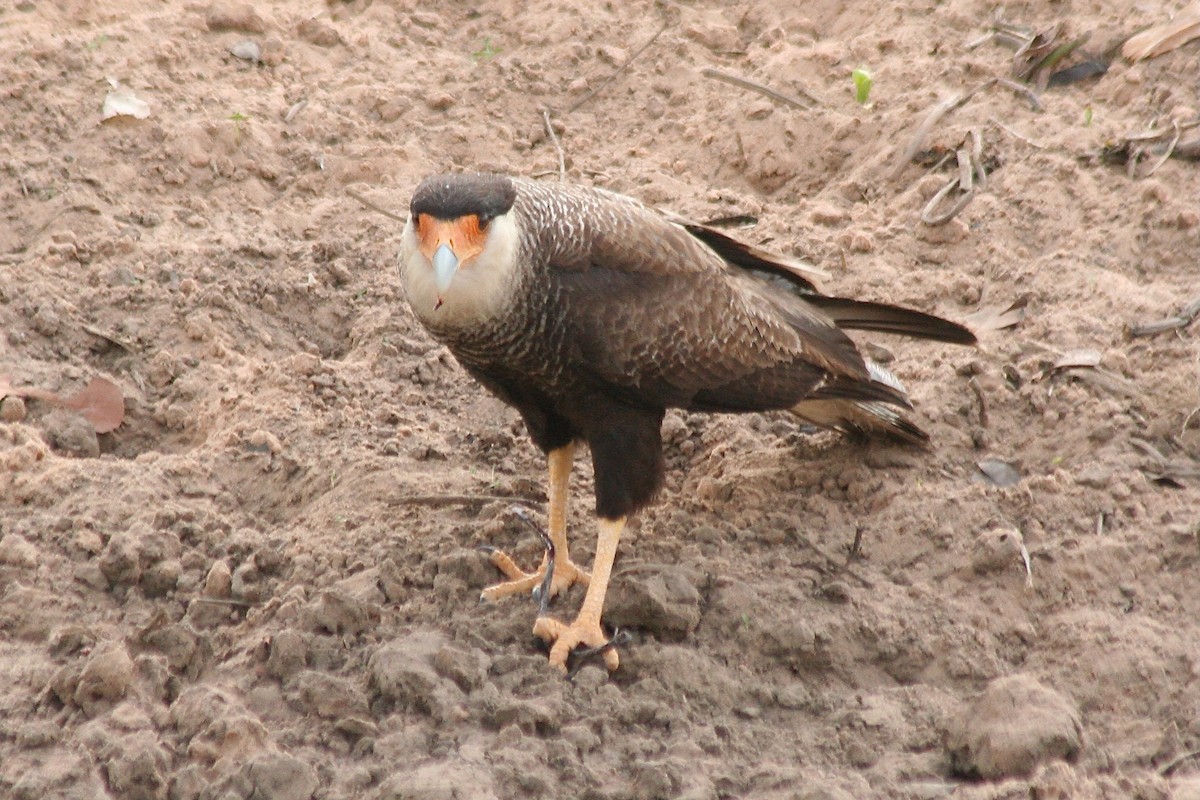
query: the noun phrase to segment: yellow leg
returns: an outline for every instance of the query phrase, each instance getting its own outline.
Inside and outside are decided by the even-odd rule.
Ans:
[[[574,456],[574,445],[570,444],[548,453],[549,480],[548,485],[549,515],[549,535],[554,545],[556,555],[554,572],[550,589],[550,597],[555,596],[576,583],[588,584],[590,577],[570,560],[566,536],[567,507],[569,495],[569,482]],[[509,580],[489,587],[481,592],[481,600],[495,601],[514,594],[528,594],[542,582],[546,567],[546,559],[544,555],[540,566],[532,573],[526,573],[503,551],[493,551],[490,556],[491,563],[499,569]]]
[[[600,519],[595,559],[590,583],[581,608],[575,620],[569,625],[549,617],[539,617],[534,626],[534,634],[548,642],[553,642],[549,658],[551,665],[566,673],[566,659],[575,646],[600,647],[608,642],[600,623],[604,603],[612,568],[625,518],[614,520]],[[602,654],[606,665],[611,672],[619,667],[619,657],[615,648],[610,648]]]

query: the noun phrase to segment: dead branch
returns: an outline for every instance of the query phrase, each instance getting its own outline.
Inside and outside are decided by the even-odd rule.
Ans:
[[[1200,296],[1197,296],[1183,307],[1177,315],[1157,321],[1131,326],[1127,329],[1128,335],[1132,337],[1139,337],[1155,335],[1163,332],[1187,328],[1200,314]]]
[[[560,182],[565,180],[565,154],[552,124],[549,110],[543,109],[543,118],[546,131],[557,151],[558,165],[558,176]]]
[[[814,107],[761,84],[742,77],[721,71],[711,67],[705,67],[700,71],[703,76],[755,92],[794,108],[801,110],[810,110]]]
[[[636,51],[604,81],[594,89],[564,111],[564,115],[568,115],[581,107],[602,91],[614,81],[639,57],[654,43],[669,26],[669,19],[665,19],[660,27],[652,37]]]

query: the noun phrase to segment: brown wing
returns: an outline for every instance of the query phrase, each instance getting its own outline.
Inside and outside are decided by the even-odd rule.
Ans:
[[[628,199],[593,190],[527,184],[518,202],[522,212],[539,218],[530,228],[544,232],[535,251],[546,254],[552,301],[559,304],[574,354],[574,367],[593,375],[599,385],[637,403],[725,410],[788,408],[826,384],[851,393],[861,385],[862,396],[903,403],[903,393],[875,386],[856,347],[829,316],[797,296],[777,290],[728,263],[685,228]]]

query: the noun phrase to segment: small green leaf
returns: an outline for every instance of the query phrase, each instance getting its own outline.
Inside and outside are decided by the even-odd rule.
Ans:
[[[1083,126],[1088,128],[1092,124],[1093,118],[1093,110],[1090,105],[1085,108]]]
[[[854,82],[856,99],[858,103],[865,106],[869,104],[869,97],[873,84],[873,80],[869,72],[864,68],[858,68],[852,71],[852,77]]]
[[[494,46],[490,37],[484,39],[483,43],[480,49],[472,53],[472,59],[476,61],[487,61],[491,59],[500,52],[499,48]]]

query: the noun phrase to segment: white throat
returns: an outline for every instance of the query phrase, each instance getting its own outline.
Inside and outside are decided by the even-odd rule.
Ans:
[[[508,308],[517,287],[516,263],[519,235],[511,211],[493,219],[488,227],[486,243],[479,255],[460,265],[449,286],[439,297],[433,265],[420,251],[419,243],[411,218],[403,231],[400,252],[400,266],[401,280],[412,309],[421,321],[435,328],[462,328],[486,322],[500,315]]]

